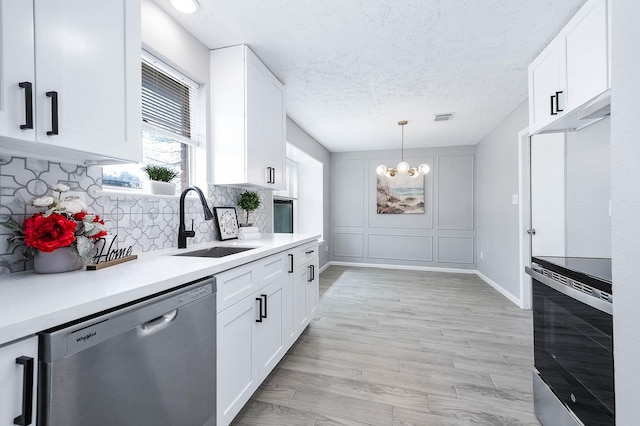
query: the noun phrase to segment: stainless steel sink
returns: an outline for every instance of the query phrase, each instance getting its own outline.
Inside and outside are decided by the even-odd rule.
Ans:
[[[215,247],[176,254],[174,256],[201,257],[219,258],[227,256],[254,249],[256,247],[230,247],[218,246],[220,247]]]

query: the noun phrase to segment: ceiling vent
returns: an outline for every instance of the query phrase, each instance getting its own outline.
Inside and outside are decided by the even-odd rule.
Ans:
[[[452,120],[455,114],[456,113],[442,113],[440,114],[434,114],[434,122],[448,121]]]

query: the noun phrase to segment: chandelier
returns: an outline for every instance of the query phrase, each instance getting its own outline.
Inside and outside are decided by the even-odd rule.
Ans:
[[[416,178],[421,175],[425,175],[429,173],[430,169],[429,165],[423,163],[418,165],[417,167],[411,167],[408,163],[404,161],[404,126],[409,122],[405,120],[402,120],[397,123],[401,126],[402,132],[402,153],[401,160],[395,168],[388,167],[384,165],[379,165],[376,169],[377,174],[380,176],[384,176],[392,178],[399,174],[408,174],[411,178]]]

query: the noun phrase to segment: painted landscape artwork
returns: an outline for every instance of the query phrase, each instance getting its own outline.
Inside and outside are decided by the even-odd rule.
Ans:
[[[406,174],[398,174],[392,178],[384,176],[377,176],[377,214],[421,214],[425,212],[424,205],[424,176],[413,178]]]

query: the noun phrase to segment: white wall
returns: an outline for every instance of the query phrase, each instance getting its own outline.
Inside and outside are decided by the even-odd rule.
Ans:
[[[477,145],[477,254],[476,258],[477,270],[516,298],[520,298],[520,284],[519,235],[518,224],[519,218],[518,205],[512,204],[512,195],[518,193],[518,132],[528,126],[528,103],[524,102]],[[482,251],[483,258],[479,258]]]
[[[640,143],[638,139],[640,110],[640,80],[638,72],[640,68],[640,51],[637,44],[640,39],[640,9],[637,0],[616,0],[612,8],[612,115],[611,122],[612,236],[613,285],[614,299],[614,342],[616,405],[616,425],[637,425],[640,400],[638,388],[640,381],[640,334],[637,329],[640,322],[640,276],[638,266],[640,262],[640,194]]]
[[[475,145],[444,148],[405,149],[405,159],[412,165],[427,163],[432,171],[424,178],[424,214],[377,214],[377,179],[376,168],[379,164],[394,165],[400,160],[400,150],[386,151],[365,151],[332,154],[332,231],[333,245],[331,260],[341,262],[418,267],[433,267],[463,269],[475,269],[475,228],[474,205],[475,171]]]

